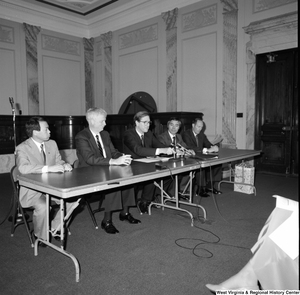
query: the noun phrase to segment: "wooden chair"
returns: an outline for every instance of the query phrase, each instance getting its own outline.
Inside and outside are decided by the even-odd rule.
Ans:
[[[90,203],[88,199],[92,198],[91,197],[91,195],[87,195],[89,196],[84,196],[83,199],[87,207],[88,211],[90,215],[94,225],[96,229],[98,229],[98,225],[95,217],[95,213],[97,213],[103,210],[101,207],[102,203],[102,200],[100,200],[98,204],[98,208],[94,210],[91,207]],[[78,168],[79,162],[79,160],[78,159],[74,161],[73,166],[74,169]]]
[[[27,215],[28,216],[25,212],[33,209],[27,208],[22,208],[22,207],[19,200],[19,184],[17,178],[17,166],[13,166],[10,172],[11,180],[13,188],[13,202],[11,232],[11,237],[15,236],[14,235],[15,230],[19,225],[24,224],[27,234],[32,248],[33,246],[34,248],[34,244],[32,236],[30,230],[29,223],[33,220],[27,219]]]

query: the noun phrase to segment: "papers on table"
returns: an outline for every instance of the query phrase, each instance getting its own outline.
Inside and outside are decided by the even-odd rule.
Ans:
[[[145,163],[146,163],[161,162],[159,161],[165,162],[169,160],[169,158],[165,157],[146,157],[148,158],[134,159],[132,160]]]

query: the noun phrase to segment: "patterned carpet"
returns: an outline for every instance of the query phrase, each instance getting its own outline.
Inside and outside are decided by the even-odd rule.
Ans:
[[[18,227],[14,236],[10,237],[10,222],[6,220],[10,206],[11,192],[9,174],[1,174],[0,179],[1,183],[0,230],[1,239],[0,248],[0,263],[1,267],[0,288],[2,295],[66,294],[91,295],[153,295],[211,294],[205,287],[205,283],[218,283],[239,271],[251,257],[250,249],[254,244],[265,221],[275,206],[275,199],[272,195],[277,194],[298,201],[298,178],[290,178],[257,173],[255,183],[257,191],[257,196],[234,192],[232,184],[221,184],[222,195],[194,200],[204,206],[207,212],[207,220],[203,222],[201,210],[190,208],[195,218],[194,226],[191,226],[191,220],[188,214],[169,209],[153,209],[152,215],[139,215],[136,208],[131,208],[131,214],[143,222],[138,225],[131,225],[118,219],[118,213],[113,213],[113,221],[120,233],[116,235],[108,235],[101,229],[96,230],[85,207],[75,217],[70,228],[72,234],[68,237],[67,250],[79,259],[81,270],[80,283],[75,283],[75,270],[72,260],[49,248],[39,248],[38,256],[34,256],[33,250],[30,246],[23,226]],[[98,223],[102,220],[103,211],[96,216]]]

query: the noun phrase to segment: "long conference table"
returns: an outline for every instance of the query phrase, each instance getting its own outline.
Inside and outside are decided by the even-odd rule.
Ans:
[[[72,259],[75,266],[75,276],[76,282],[79,282],[80,272],[80,266],[76,257],[72,254],[65,250],[65,201],[71,198],[100,191],[104,191],[122,186],[131,185],[145,181],[161,179],[161,185],[155,184],[162,189],[162,182],[165,177],[174,177],[175,181],[175,197],[170,201],[175,202],[173,206],[167,205],[163,197],[160,203],[151,203],[149,207],[149,215],[151,215],[151,206],[155,204],[172,209],[179,210],[188,213],[191,217],[193,226],[193,215],[187,210],[180,207],[181,204],[198,207],[203,210],[204,218],[206,220],[206,211],[201,205],[193,203],[191,194],[188,201],[179,200],[178,187],[178,175],[182,173],[189,173],[192,180],[192,172],[199,169],[231,162],[252,158],[260,155],[261,151],[254,150],[220,149],[218,157],[202,159],[196,158],[184,158],[162,162],[157,162],[146,163],[138,161],[132,161],[131,166],[93,166],[74,169],[70,172],[60,173],[32,174],[18,174],[19,185],[44,193],[46,195],[47,211],[47,228],[50,229],[49,212],[51,197],[59,199],[60,206],[61,228],[60,239],[61,243],[60,247],[51,242],[50,231],[48,231],[46,240],[36,239],[34,246],[34,255],[38,256],[38,246],[39,242],[43,243],[64,255]]]

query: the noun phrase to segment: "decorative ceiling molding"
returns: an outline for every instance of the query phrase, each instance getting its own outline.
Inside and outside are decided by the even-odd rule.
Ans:
[[[85,20],[73,17],[67,16],[61,13],[53,14],[53,11],[45,9],[42,11],[40,11],[30,5],[26,7],[10,3],[5,0],[0,1],[0,18],[21,23],[25,22],[33,25],[42,27],[42,29],[46,29],[67,34],[80,37],[83,37],[89,34],[87,23]]]
[[[297,12],[294,12],[254,22],[250,23],[248,27],[244,27],[245,32],[251,36],[251,42],[248,43],[248,50],[251,50],[254,54],[258,54],[268,52],[276,51],[290,48],[294,48],[298,46],[298,16]]]
[[[101,8],[98,13],[94,12],[84,17],[80,15],[76,14],[65,13],[62,9],[59,11],[49,8],[42,7],[31,2],[26,2],[18,0],[0,0],[0,18],[9,20],[21,23],[26,22],[36,26],[40,26],[44,29],[55,31],[75,36],[88,38],[95,37],[110,31],[114,31],[157,16],[161,15],[161,13],[175,8],[179,8],[203,1],[203,0],[128,0],[124,1],[120,0],[111,4],[112,10],[104,6],[103,13]]]
[[[84,16],[86,16],[90,14],[98,11],[103,8],[112,4],[113,3],[119,1],[117,0],[34,0],[37,2],[43,3],[43,4],[52,6],[53,7],[65,10],[67,12],[69,12]],[[24,1],[33,1],[31,0],[21,0]]]
[[[298,25],[298,17],[297,12],[291,12],[293,13],[289,13],[258,21],[253,22],[251,23],[246,27],[244,27],[245,32],[248,34],[252,35],[259,34],[264,31],[269,30],[272,28],[275,30],[284,27],[297,27]]]

